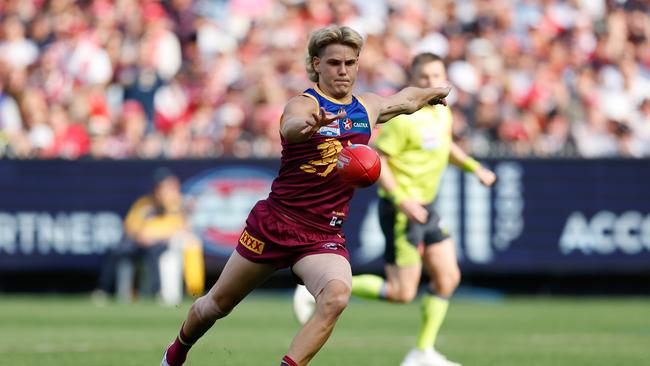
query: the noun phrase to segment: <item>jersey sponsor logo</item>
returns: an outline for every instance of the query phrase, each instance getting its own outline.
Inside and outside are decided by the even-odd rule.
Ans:
[[[356,121],[348,119],[345,123],[344,126],[344,130],[347,132],[370,134],[370,130],[368,121],[362,120],[358,120]]]
[[[318,134],[325,136],[333,137],[336,136],[340,136],[340,130],[338,120],[336,120],[325,126],[323,126],[318,130]]]
[[[354,122],[353,125],[354,128],[360,128],[365,129],[369,127],[369,124],[366,122]]]
[[[206,253],[223,257],[229,256],[237,244],[249,213],[257,201],[266,197],[270,191],[272,181],[275,173],[270,170],[240,166],[231,166],[211,169],[187,180],[183,187],[187,201],[189,220],[192,230],[200,236],[204,244]]]
[[[341,135],[340,127],[343,123],[342,124],[342,119],[338,119],[334,121],[333,121],[329,124],[320,128],[318,131],[319,134],[324,136],[328,136],[332,137]],[[338,112],[336,113],[339,114],[345,112],[345,108],[339,108]]]
[[[249,250],[254,253],[258,254],[262,254],[264,249],[265,243],[249,234],[245,229],[240,237],[239,242],[241,244]]]

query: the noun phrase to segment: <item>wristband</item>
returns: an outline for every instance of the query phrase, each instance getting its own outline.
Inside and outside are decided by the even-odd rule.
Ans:
[[[473,173],[474,172],[481,166],[481,164],[469,156],[462,164],[462,168],[464,171]]]

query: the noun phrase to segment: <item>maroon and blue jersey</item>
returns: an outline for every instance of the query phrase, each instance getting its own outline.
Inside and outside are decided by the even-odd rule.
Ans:
[[[282,137],[282,155],[279,173],[272,185],[272,189],[268,199],[269,208],[303,225],[326,232],[340,232],[342,224],[348,216],[349,202],[355,190],[343,182],[338,175],[336,167],[338,156],[343,147],[353,144],[367,144],[371,135],[372,125],[366,108],[358,97],[352,96],[352,101],[348,104],[344,104],[326,95],[316,86],[305,91],[303,95],[314,100],[318,106],[333,114],[337,114],[345,110],[346,116],[322,127],[305,142],[297,143],[289,143]]]

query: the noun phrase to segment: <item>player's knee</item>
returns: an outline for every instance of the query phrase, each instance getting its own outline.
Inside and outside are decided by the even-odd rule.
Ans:
[[[344,311],[348,304],[351,292],[351,289],[341,281],[334,280],[329,282],[319,297],[318,301],[324,315],[328,317],[337,317]]]
[[[200,321],[207,322],[213,322],[228,315],[234,307],[234,303],[211,296],[208,294],[196,300],[192,306],[190,311],[194,313]]]
[[[325,306],[325,312],[327,315],[337,317],[344,311],[348,304],[349,300],[349,294],[344,293],[340,293],[334,294],[328,297],[325,301],[324,308]]]

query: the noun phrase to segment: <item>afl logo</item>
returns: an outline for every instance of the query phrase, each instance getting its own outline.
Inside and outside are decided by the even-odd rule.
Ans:
[[[237,243],[245,225],[246,219],[250,211],[258,200],[266,198],[270,190],[271,184],[275,174],[265,170],[246,167],[229,167],[209,170],[186,181],[183,185],[183,192],[185,193],[190,224],[194,232],[202,238],[207,254],[226,256],[230,255]]]
[[[352,129],[353,125],[352,121],[349,118],[344,121],[343,126],[345,130],[349,130]]]

